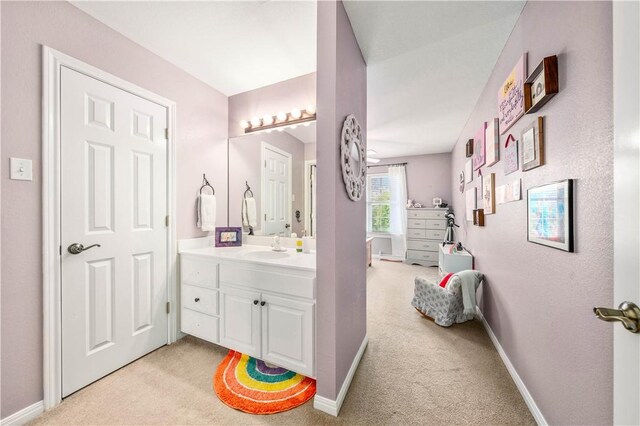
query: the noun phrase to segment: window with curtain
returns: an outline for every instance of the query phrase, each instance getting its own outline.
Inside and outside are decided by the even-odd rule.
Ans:
[[[368,174],[367,179],[367,231],[377,233],[389,233],[391,230],[391,195],[389,177],[387,173],[379,173],[375,174]]]
[[[405,232],[407,224],[406,207],[407,195],[406,170],[404,165],[389,166],[387,173],[368,174],[367,179],[367,232],[372,233],[388,234],[391,239],[392,247],[392,257],[403,259],[406,251],[406,236]]]

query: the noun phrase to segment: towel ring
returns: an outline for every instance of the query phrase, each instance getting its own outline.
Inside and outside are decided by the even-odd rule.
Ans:
[[[243,198],[246,199],[247,197],[247,193],[250,193],[251,198],[255,197],[247,181],[245,181],[246,189],[244,193]]]
[[[215,195],[215,191],[214,189],[206,178],[205,174],[203,174],[203,184],[200,189],[199,193],[202,194],[202,190],[206,187],[209,187],[212,191],[212,195]]]

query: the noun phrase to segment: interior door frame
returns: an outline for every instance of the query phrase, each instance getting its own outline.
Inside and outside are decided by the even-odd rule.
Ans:
[[[43,45],[42,128],[42,180],[43,278],[43,373],[44,409],[50,409],[62,401],[61,281],[61,188],[60,81],[61,70],[63,66],[160,105],[167,108],[168,145],[167,150],[167,208],[169,219],[167,245],[167,285],[168,301],[171,307],[168,320],[167,343],[173,343],[177,336],[177,287],[176,264],[177,255],[176,236],[176,149],[175,145],[176,113],[176,103],[49,47]]]
[[[640,305],[640,269],[638,263],[640,256],[640,244],[638,240],[640,233],[640,147],[637,140],[640,130],[640,108],[638,104],[640,89],[638,78],[640,71],[640,7],[637,2],[614,1],[612,5],[613,11],[613,116],[614,138],[614,177],[613,181],[614,199],[614,219],[613,223],[614,237],[614,278],[613,307],[626,300]],[[640,336],[627,331],[619,324],[615,323],[607,326],[613,327],[613,424],[640,424],[640,408],[638,404],[640,397]]]
[[[311,211],[311,202],[312,198],[311,187],[311,179],[310,174],[312,166],[316,166],[316,179],[317,177],[317,163],[315,159],[313,160],[306,160],[304,170],[304,183],[305,185],[304,190],[304,194],[305,198],[304,203],[305,214],[304,221],[304,226],[308,236],[315,237],[312,232]],[[317,180],[316,185],[317,187]]]
[[[280,149],[266,142],[261,141],[261,201],[261,219],[260,217],[261,228],[260,233],[265,236],[266,222],[265,216],[266,196],[265,173],[266,163],[265,150],[268,149],[284,156],[288,158],[288,192],[289,201],[287,204],[287,216],[291,227],[290,229],[292,233],[292,198],[293,194],[292,179],[293,170],[292,167],[292,159],[293,155],[290,153]]]

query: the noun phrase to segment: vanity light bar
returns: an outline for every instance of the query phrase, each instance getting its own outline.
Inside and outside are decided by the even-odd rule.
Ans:
[[[245,134],[266,130],[282,127],[294,126],[298,124],[316,120],[316,115],[315,106],[309,105],[306,109],[302,110],[295,108],[289,113],[280,112],[275,115],[267,115],[261,118],[259,117],[253,117],[250,121],[243,120],[239,123],[243,129]]]

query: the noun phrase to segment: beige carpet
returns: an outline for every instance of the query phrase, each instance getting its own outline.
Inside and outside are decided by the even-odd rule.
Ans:
[[[255,416],[232,410],[219,401],[212,388],[212,377],[216,367],[227,353],[226,349],[188,337],[175,344],[160,349],[68,397],[62,404],[37,419],[33,424],[294,424],[482,424],[536,424],[479,321],[473,321],[445,329],[422,317],[410,306],[414,276],[418,274],[435,277],[436,268],[425,268],[396,263],[375,261],[368,273],[368,325],[369,343],[338,418],[314,410],[312,401],[292,411],[268,416]]]

